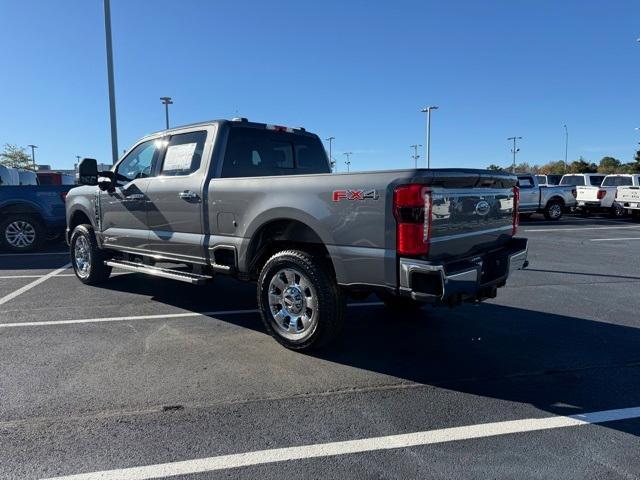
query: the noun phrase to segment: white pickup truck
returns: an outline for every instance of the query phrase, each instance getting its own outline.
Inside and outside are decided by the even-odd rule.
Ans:
[[[625,216],[626,212],[622,203],[617,199],[619,187],[625,187],[629,186],[638,187],[640,184],[640,174],[615,174],[611,175],[606,175],[600,187],[592,186],[577,187],[577,209],[583,213],[596,212],[606,212],[615,217]]]
[[[629,186],[618,186],[616,202],[620,205],[630,214],[636,217],[640,216],[640,186],[636,185]]]

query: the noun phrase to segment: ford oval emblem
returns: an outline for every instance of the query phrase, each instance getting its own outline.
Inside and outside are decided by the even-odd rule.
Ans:
[[[490,210],[490,205],[487,201],[483,200],[481,200],[476,204],[475,209],[476,214],[481,215],[479,216],[484,216],[488,214]]]

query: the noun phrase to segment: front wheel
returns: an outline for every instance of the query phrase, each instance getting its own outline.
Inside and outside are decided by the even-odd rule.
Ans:
[[[26,214],[9,214],[4,220],[0,221],[0,244],[4,249],[15,252],[31,252],[40,249],[45,240],[46,235],[46,231],[42,223],[37,217]]]
[[[305,351],[315,349],[327,344],[337,336],[343,324],[345,313],[345,299],[326,261],[303,251],[287,250],[275,254],[265,264],[258,279],[257,294],[259,307],[262,319],[269,334],[285,347],[297,351]]]
[[[559,202],[555,201],[550,201],[547,205],[544,210],[544,215],[547,220],[557,221],[562,217],[563,213],[563,207]]]
[[[104,264],[106,256],[102,250],[98,247],[93,228],[89,225],[84,224],[76,226],[72,233],[70,240],[70,254],[74,271],[77,277],[82,283],[90,285],[101,283],[108,279],[111,273],[112,268]]]

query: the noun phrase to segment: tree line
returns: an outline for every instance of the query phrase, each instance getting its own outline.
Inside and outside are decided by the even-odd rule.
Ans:
[[[5,144],[2,152],[0,152],[0,164],[9,167],[23,169],[33,170],[34,168],[30,157],[24,148],[11,144]]]
[[[607,156],[603,157],[599,163],[586,161],[582,156],[566,165],[564,161],[554,161],[541,165],[532,165],[526,162],[517,164],[515,169],[517,173],[552,174],[579,173],[601,173],[605,174],[626,173],[633,173],[640,174],[640,149],[636,153],[632,162],[625,163],[613,157]],[[492,164],[487,167],[488,170],[501,171],[511,171],[511,167],[505,168],[501,167],[495,164]]]

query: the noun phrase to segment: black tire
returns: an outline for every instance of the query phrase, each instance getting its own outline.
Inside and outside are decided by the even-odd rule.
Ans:
[[[307,252],[295,250],[286,250],[275,254],[267,261],[261,271],[257,286],[257,299],[262,319],[268,333],[286,348],[297,351],[309,351],[326,345],[338,335],[344,322],[346,308],[345,295],[339,287],[329,266],[326,261]],[[287,275],[293,273],[295,280],[289,283]],[[271,304],[270,293],[272,301],[278,298],[283,302]],[[303,322],[302,318],[306,318],[308,325]],[[287,294],[291,289],[293,293]]]
[[[561,202],[554,200],[550,200],[547,204],[544,210],[544,216],[546,220],[556,221],[561,219],[563,215],[564,206]]]
[[[612,218],[621,218],[626,216],[626,210],[620,205],[616,203],[614,203],[611,208],[609,212],[609,216]]]
[[[14,252],[31,252],[39,250],[42,246],[46,238],[46,229],[40,219],[36,215],[22,214],[9,214],[0,223],[0,245],[2,249]]]
[[[89,285],[93,285],[98,284],[107,280],[111,274],[112,268],[103,263],[108,258],[104,251],[99,249],[92,226],[87,224],[83,224],[75,227],[71,235],[70,242],[70,255],[73,268],[77,278],[83,283]],[[89,265],[88,270],[83,269],[80,261],[76,255],[76,249],[79,241],[84,243]]]
[[[399,313],[401,319],[407,320],[411,320],[419,316],[422,308],[425,304],[408,297],[403,297],[392,294],[388,292],[380,292],[376,294],[384,304],[386,308],[392,312]]]

